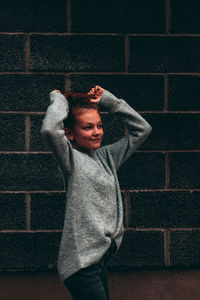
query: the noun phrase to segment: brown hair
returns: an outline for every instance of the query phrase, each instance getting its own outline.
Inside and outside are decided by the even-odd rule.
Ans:
[[[73,113],[73,110],[77,108],[83,108],[92,109],[90,108],[96,109],[99,113],[99,107],[97,103],[91,102],[90,101],[91,97],[87,94],[82,93],[78,92],[79,93],[73,93],[69,91],[65,93],[64,94],[64,95],[68,101],[69,107],[69,112],[67,117],[64,121],[64,127],[66,127],[69,129],[73,129],[74,126],[76,122],[76,120]]]

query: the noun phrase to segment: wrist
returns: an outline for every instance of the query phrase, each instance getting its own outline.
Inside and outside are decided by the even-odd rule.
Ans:
[[[104,108],[102,109],[107,110],[110,112],[114,111],[116,106],[118,106],[119,102],[119,99],[107,90],[104,90],[102,97],[100,99],[98,105],[99,103],[100,108]]]

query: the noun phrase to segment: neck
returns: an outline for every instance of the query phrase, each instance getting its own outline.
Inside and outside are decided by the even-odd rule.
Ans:
[[[73,141],[71,141],[72,147],[77,150],[81,152],[86,153],[88,154],[92,152],[91,150],[81,147],[78,145]]]

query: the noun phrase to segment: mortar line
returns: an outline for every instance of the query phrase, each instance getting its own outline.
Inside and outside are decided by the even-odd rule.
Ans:
[[[34,233],[32,234],[37,233],[58,233],[56,232],[61,233],[62,231],[62,229],[39,229],[39,230],[37,229],[35,230],[0,230],[0,233]]]
[[[130,192],[126,190],[124,192],[125,208],[125,220],[126,218],[125,226],[128,227],[130,222]]]
[[[144,193],[149,192],[153,193],[158,192],[187,192],[191,193],[196,192],[200,192],[200,189],[192,189],[194,188],[188,189],[173,189],[169,188],[171,189],[130,189],[129,192],[132,193],[130,192]],[[28,193],[32,194],[37,193],[42,193],[46,194],[53,193],[61,193],[65,192],[64,188],[63,190],[36,190],[38,191],[30,190],[15,190],[9,191],[11,190],[4,191],[6,190],[0,190],[0,194],[11,194],[9,193],[16,194],[24,194]],[[126,191],[122,189],[121,191],[123,192]]]
[[[26,201],[25,199],[26,203],[26,230],[30,230],[30,217],[31,211],[29,210],[31,210],[30,206],[31,200],[30,193],[26,193],[25,197]]]
[[[112,32],[108,33],[104,32],[91,32],[93,33],[85,32],[38,32],[34,31],[36,32],[30,32],[28,33],[31,37],[31,35],[50,36],[56,36],[54,35],[61,36],[120,36],[124,37],[126,35],[123,33],[118,33]],[[174,37],[200,37],[200,33],[139,33],[141,32],[134,33],[130,32],[125,34],[128,36],[145,37],[169,37],[167,36]],[[28,32],[0,32],[0,35],[26,35],[27,33]]]
[[[160,153],[164,154],[171,153],[200,153],[200,150],[166,150],[168,151],[162,150],[136,150],[135,153]],[[0,151],[0,154],[34,154],[32,155],[37,154],[52,154],[52,152],[50,151],[44,151],[40,150],[42,151]],[[180,187],[178,190],[185,189]]]
[[[30,150],[30,132],[31,126],[30,117],[28,114],[25,119],[25,150],[29,152]]]
[[[166,230],[173,231],[200,231],[200,228],[198,227],[187,227],[179,228],[181,227],[173,228],[167,228],[167,229],[163,227],[152,227],[146,228],[140,227],[142,228],[138,227],[134,228],[135,227],[127,227],[126,229],[127,231],[144,232],[155,231],[166,232]]]
[[[73,71],[75,72],[68,71],[70,72],[64,71],[34,71],[34,72],[30,70],[28,71],[0,71],[0,75],[43,75],[47,76],[58,75],[67,75],[65,74],[72,75],[101,75],[105,76],[115,75],[113,76],[120,75],[139,76],[163,76],[167,74],[163,72],[135,72],[115,71],[111,72],[113,71],[104,72],[106,71],[99,72]],[[179,73],[175,72],[168,72],[168,75],[179,76],[189,76],[196,77],[194,76],[200,77],[200,72],[183,72]]]
[[[138,113],[143,114],[152,114],[150,113],[159,114],[199,114],[200,112],[200,111],[196,110],[198,111],[174,111],[176,110],[171,111],[167,111],[159,110],[161,111],[149,110],[143,111],[137,110]],[[38,115],[45,115],[46,112],[44,111],[39,112],[39,111],[6,111],[7,110],[3,111],[1,109],[0,113],[3,114],[20,114],[33,115],[31,114]],[[102,112],[102,113],[106,114],[110,114],[107,112]],[[71,84],[69,83],[68,83],[69,85]],[[70,80],[69,81],[70,83]]]
[[[26,72],[29,72],[29,70],[30,64],[29,66],[30,58],[30,35],[28,34],[26,34],[25,49],[25,58]]]

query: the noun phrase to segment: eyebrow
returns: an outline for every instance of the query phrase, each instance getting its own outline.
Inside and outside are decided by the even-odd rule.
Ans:
[[[87,122],[82,124],[86,124],[89,125],[87,124],[92,125],[95,123],[91,123]],[[102,123],[102,121],[100,121],[96,124]]]

